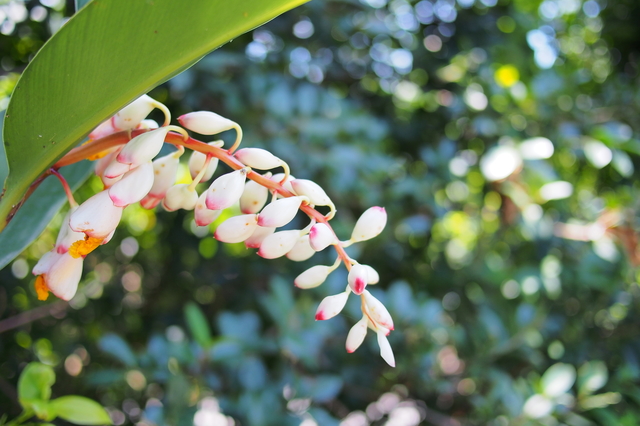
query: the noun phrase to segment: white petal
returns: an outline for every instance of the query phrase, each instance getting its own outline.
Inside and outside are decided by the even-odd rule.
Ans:
[[[380,349],[380,355],[391,367],[395,367],[395,360],[394,355],[392,349],[384,332],[381,330],[377,332],[377,338]]]
[[[124,164],[130,164],[134,167],[151,160],[159,153],[162,148],[166,136],[169,130],[167,126],[141,134],[134,138],[127,143],[117,157],[117,161]]]
[[[364,317],[354,325],[350,330],[347,337],[345,346],[348,353],[352,353],[359,348],[359,347],[363,342],[367,332],[367,319],[368,318]]]
[[[299,288],[304,289],[308,289],[317,287],[324,283],[330,272],[331,268],[327,266],[321,265],[317,265],[310,268],[298,275],[294,281],[294,285]]]
[[[183,127],[203,135],[213,135],[233,128],[238,125],[234,122],[215,113],[207,111],[198,111],[186,114],[179,117],[178,120]]]
[[[276,228],[262,227],[258,226],[253,233],[249,238],[245,240],[245,246],[248,248],[259,248],[262,243],[266,237],[274,233]]]
[[[323,299],[317,309],[315,317],[316,320],[326,320],[331,318],[335,316],[340,313],[346,304],[347,300],[348,300],[349,292],[345,292],[335,295],[329,296]]]
[[[302,179],[295,179],[291,181],[291,185],[294,191],[298,195],[302,195],[308,197],[310,200],[310,204],[319,206],[323,206],[332,205],[332,202],[326,193],[319,185],[314,182],[310,180]]]
[[[257,224],[257,217],[253,213],[248,215],[241,215],[229,218],[217,226],[214,236],[217,240],[228,243],[238,243],[244,241],[252,235],[258,225]]]
[[[123,174],[127,172],[132,168],[130,164],[126,164],[118,162],[114,159],[108,165],[105,169],[101,177],[108,179],[116,179],[120,178]],[[115,182],[109,182],[112,184]],[[120,154],[116,154],[116,156]]]
[[[209,209],[214,210],[221,210],[229,207],[236,203],[240,198],[243,192],[246,178],[247,170],[243,168],[230,173],[225,174],[217,178],[211,185],[207,191],[206,204]]]
[[[245,188],[240,199],[240,208],[243,213],[248,214],[252,213],[254,214],[259,212],[264,207],[269,195],[269,191],[267,188],[252,180],[248,180],[245,185]]]
[[[201,171],[205,164],[207,156],[206,154],[197,151],[193,151],[190,157],[188,165],[189,165],[189,169],[192,179],[196,177],[199,172]],[[218,163],[218,158],[212,157],[210,161],[206,171],[201,180],[201,182],[205,182],[211,179],[217,167]],[[214,142],[208,143],[208,145],[213,146],[220,146],[220,143],[218,141]]]
[[[259,215],[258,224],[265,227],[281,227],[291,222],[296,215],[303,200],[303,197],[289,197],[274,201],[266,206]]]
[[[310,242],[311,247],[316,251],[321,251],[336,241],[336,237],[331,229],[327,224],[323,223],[316,223],[311,229],[309,234]]]
[[[363,293],[365,300],[365,305],[370,317],[378,324],[387,329],[392,330],[394,329],[393,319],[384,305],[377,299],[372,295],[366,289]]]
[[[51,250],[43,255],[38,261],[34,267],[32,271],[33,275],[41,275],[46,273],[50,270],[52,265],[57,262],[64,253],[59,253],[55,250]]]
[[[196,191],[189,188],[190,184],[178,184],[169,188],[162,202],[162,206],[168,211],[174,211],[179,209],[190,210],[194,209],[198,200],[198,195]]]
[[[174,185],[176,180],[179,164],[179,158],[173,153],[163,156],[153,161],[153,170],[154,176],[153,185],[149,191],[149,195],[155,198],[162,199],[170,187]]]
[[[374,206],[366,210],[357,221],[351,236],[351,240],[355,242],[364,241],[373,238],[381,233],[386,224],[387,216],[385,209],[381,207]]]
[[[114,115],[113,122],[114,127],[120,131],[123,130],[128,130],[136,128],[142,121],[155,107],[156,101],[151,98],[147,95],[142,95]]]
[[[296,178],[290,174],[284,184],[282,184],[283,188],[288,191],[294,194],[295,194],[290,182]],[[284,177],[284,173],[278,173],[273,175],[270,179],[276,183],[280,183]]]
[[[148,194],[153,185],[154,179],[154,172],[152,163],[149,161],[142,164],[125,174],[122,179],[111,186],[108,191],[109,195],[115,206],[122,207],[138,202]]]
[[[266,150],[258,148],[244,148],[237,151],[234,155],[238,160],[247,166],[262,170],[266,170],[279,167],[284,163],[283,161]]]
[[[58,297],[64,300],[69,300],[75,295],[82,273],[83,257],[74,258],[67,253],[59,258],[51,267],[49,271],[45,275],[45,283],[51,291]]]
[[[122,215],[123,207],[115,207],[106,190],[96,194],[80,205],[76,211],[71,214],[69,223],[71,228],[77,232],[83,232],[91,237],[100,238],[105,238],[116,228],[120,221]]]
[[[74,242],[85,239],[85,234],[81,232],[76,232],[71,229],[69,225],[69,220],[72,213],[76,211],[78,207],[77,206],[71,208],[63,220],[55,245],[56,249],[58,253],[62,254],[68,251],[69,248]]]
[[[357,264],[352,266],[349,272],[348,277],[348,283],[351,289],[356,295],[360,295],[364,290],[368,282],[367,271],[368,270],[361,265]]]
[[[89,139],[94,140],[104,137],[117,132],[119,130],[114,128],[112,119],[108,119],[99,125],[88,135]]]
[[[377,271],[372,267],[368,265],[360,265],[363,267],[367,270],[367,284],[371,285],[373,284],[377,284],[379,281],[379,275]]]
[[[300,262],[304,261],[312,257],[316,252],[309,244],[309,234],[300,236],[298,240],[294,246],[286,255],[287,258],[293,261]]]
[[[211,210],[206,207],[206,191],[198,198],[194,211],[194,217],[195,221],[198,226],[207,226],[213,222],[218,218],[222,211],[220,210]]]
[[[283,256],[294,247],[300,235],[300,230],[290,230],[286,231],[277,232],[266,237],[263,241],[257,254],[266,259],[274,259]]]

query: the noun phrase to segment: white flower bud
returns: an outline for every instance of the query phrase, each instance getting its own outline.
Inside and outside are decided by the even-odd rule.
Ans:
[[[114,115],[112,120],[114,128],[118,129],[118,131],[134,129],[141,123],[144,118],[148,116],[150,112],[154,109],[158,102],[146,95],[142,95]]]
[[[100,158],[95,161],[95,174],[102,178],[104,173],[106,169],[115,159],[122,147],[115,147],[110,150],[107,154]]]
[[[132,168],[130,164],[126,164],[118,162],[114,158],[114,160],[110,162],[104,171],[103,176],[103,184],[108,182],[112,185],[121,178],[123,174],[127,172]]]
[[[367,284],[367,268],[364,268],[362,265],[356,264],[351,267],[348,276],[348,283],[351,289],[356,295],[360,295],[364,290]]]
[[[380,354],[387,364],[391,366],[391,367],[395,367],[395,360],[393,352],[385,333],[384,330],[377,330],[377,338],[378,344],[380,348]]]
[[[237,243],[242,242],[249,238],[257,228],[257,216],[254,214],[249,214],[247,215],[241,215],[232,217],[226,220],[219,225],[216,230],[214,236],[217,240],[228,243]]]
[[[363,293],[365,301],[365,305],[371,319],[376,322],[376,324],[381,326],[389,330],[394,330],[394,325],[391,316],[385,306],[368,291],[364,289]]]
[[[304,261],[308,259],[313,256],[316,252],[311,247],[309,243],[309,234],[300,236],[298,240],[294,246],[286,255],[287,258],[293,261],[300,262]]]
[[[76,258],[72,257],[68,252],[59,256],[57,260],[51,264],[47,272],[44,273],[44,280],[46,285],[50,291],[60,298],[67,301],[71,299],[76,293],[79,282],[82,274],[83,264],[83,257]]]
[[[157,129],[160,127],[158,123],[155,120],[151,119],[143,119],[136,127],[136,129],[153,130]]]
[[[324,190],[317,184],[311,180],[301,179],[295,179],[291,181],[291,185],[295,194],[305,196],[309,198],[311,205],[322,206],[332,205],[332,202]]]
[[[249,238],[245,240],[245,246],[248,248],[259,248],[262,243],[266,237],[274,233],[276,228],[272,227],[262,227],[258,226],[253,233]]]
[[[95,140],[109,135],[117,132],[118,130],[113,125],[113,120],[112,118],[103,122],[94,129],[88,136],[90,140]]]
[[[376,284],[379,282],[379,275],[377,271],[375,269],[368,265],[361,265],[362,267],[366,269],[367,273],[366,272],[367,278],[367,284],[371,285]]]
[[[71,229],[69,225],[70,215],[78,209],[77,205],[76,207],[72,207],[66,215],[63,221],[55,244],[56,252],[60,254],[66,253],[71,245],[75,242],[81,240],[85,238],[85,234],[81,232],[76,232]]]
[[[281,227],[291,222],[297,213],[300,206],[303,200],[303,197],[289,197],[274,201],[266,206],[259,215],[258,224],[265,227]]]
[[[294,285],[299,288],[304,289],[308,289],[317,287],[321,285],[326,279],[331,271],[331,267],[322,265],[317,265],[308,269],[300,274],[294,281]]]
[[[203,153],[196,151],[192,151],[188,164],[191,177],[193,179],[197,176],[204,166],[206,161],[207,155]],[[211,179],[217,167],[219,161],[218,158],[212,157],[210,161],[206,171],[203,176],[200,182],[205,182]],[[220,146],[220,141],[216,141],[208,143],[208,145],[217,147]]]
[[[108,190],[109,195],[115,206],[122,207],[138,202],[148,194],[153,185],[154,179],[154,172],[152,164],[150,160],[149,162],[144,163],[123,175],[123,178],[111,186]]]
[[[170,187],[174,185],[177,176],[179,164],[179,158],[174,152],[165,156],[159,158],[153,161],[154,180],[153,185],[149,193],[149,195],[155,198],[162,199]]]
[[[106,190],[96,194],[80,205],[76,211],[71,214],[69,224],[72,229],[77,232],[83,232],[90,237],[99,238],[104,238],[110,234],[117,226],[121,219],[123,208],[115,206],[109,196]]]
[[[274,259],[283,256],[294,247],[300,235],[300,230],[290,230],[286,231],[282,231],[274,233],[266,237],[263,241],[257,254],[266,259]]]
[[[345,346],[348,353],[352,353],[359,348],[363,342],[367,332],[367,319],[364,315],[363,318],[354,325],[350,330],[347,337]]]
[[[207,111],[196,111],[178,117],[178,120],[183,127],[203,135],[212,135],[220,133],[224,131],[232,129],[238,126],[236,123],[215,113]]]
[[[223,210],[211,210],[206,207],[206,192],[203,192],[198,199],[194,211],[194,217],[195,223],[199,226],[208,226],[218,218]]]
[[[316,320],[326,320],[331,318],[335,316],[340,313],[346,304],[349,294],[348,290],[347,292],[340,293],[336,295],[329,296],[323,299],[317,309],[315,317]]]
[[[368,240],[380,234],[386,225],[387,217],[386,210],[382,207],[375,206],[366,210],[357,221],[351,236],[351,241],[356,242]]]
[[[127,143],[117,157],[117,161],[124,164],[130,164],[132,168],[153,159],[161,150],[166,136],[169,130],[167,126],[141,134],[134,138]]]
[[[195,207],[198,199],[198,195],[196,191],[191,189],[189,184],[177,184],[168,189],[162,202],[163,208],[168,211],[174,211],[180,209],[189,210],[193,210]]]
[[[275,156],[266,150],[258,148],[244,148],[237,151],[234,155],[238,160],[247,166],[262,170],[267,170],[282,166],[284,162],[279,158]]]
[[[309,236],[309,241],[312,248],[316,251],[321,251],[336,241],[336,238],[333,232],[327,224],[323,223],[317,223],[310,229]]]
[[[290,182],[296,178],[290,174],[282,185],[284,189],[294,194],[295,194],[295,192],[292,187]],[[284,173],[277,173],[270,178],[273,182],[279,183],[284,179],[285,175]],[[281,197],[283,196],[278,196]]]
[[[244,185],[248,171],[246,167],[223,175],[214,180],[207,191],[206,204],[208,209],[215,210],[221,210],[229,207],[236,203],[240,198],[244,189]]]
[[[264,207],[269,195],[269,190],[265,187],[252,180],[248,180],[245,185],[244,191],[240,199],[240,208],[243,214],[256,214]]]

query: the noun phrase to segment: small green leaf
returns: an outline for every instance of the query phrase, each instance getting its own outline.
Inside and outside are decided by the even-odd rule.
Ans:
[[[185,306],[185,320],[194,338],[200,346],[206,349],[211,346],[212,342],[211,332],[206,318],[199,307],[195,303],[191,302]]]
[[[97,425],[112,424],[110,417],[104,408],[98,403],[90,399],[80,396],[71,395],[58,398],[51,401],[50,405],[57,416],[71,423],[82,425]]]
[[[21,374],[18,383],[18,395],[21,405],[25,408],[32,407],[34,401],[48,401],[51,395],[51,387],[55,381],[55,373],[51,367],[37,362],[32,362],[27,365]]]

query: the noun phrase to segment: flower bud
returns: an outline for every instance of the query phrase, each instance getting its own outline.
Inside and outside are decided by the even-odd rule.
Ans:
[[[367,269],[361,265],[356,264],[351,267],[348,276],[348,283],[351,289],[356,295],[360,295],[364,290],[367,284]]]
[[[353,353],[363,342],[367,332],[367,319],[364,315],[363,318],[354,325],[350,330],[347,337],[345,346],[348,353]]]
[[[361,265],[362,267],[366,269],[367,280],[367,284],[371,285],[376,284],[379,282],[379,275],[377,271],[375,269],[368,265]]]
[[[279,158],[275,156],[266,150],[258,148],[244,148],[237,151],[234,155],[240,162],[252,168],[263,170],[267,170],[282,166],[284,162]]]
[[[232,217],[226,220],[219,225],[216,230],[214,236],[217,240],[228,243],[237,243],[242,242],[249,238],[257,228],[257,217],[254,213],[247,215],[241,215]]]
[[[162,203],[163,208],[168,211],[174,211],[179,209],[190,210],[194,209],[198,200],[198,195],[196,191],[190,188],[190,184],[177,184],[168,189]]]
[[[262,227],[258,226],[253,233],[245,242],[245,246],[248,248],[259,248],[262,243],[266,237],[274,233],[275,229],[274,227]]]
[[[310,268],[298,275],[294,281],[294,285],[299,288],[304,289],[308,289],[317,287],[321,285],[326,279],[331,271],[331,267],[322,265],[317,265]]]
[[[256,214],[264,207],[269,195],[269,190],[265,187],[252,180],[247,180],[243,193],[240,199],[240,208],[243,214]]]
[[[365,301],[365,305],[371,319],[376,322],[376,324],[388,329],[389,330],[394,330],[394,325],[391,316],[385,306],[368,291],[363,292]]]
[[[76,207],[72,207],[66,215],[62,223],[55,245],[55,251],[60,254],[66,253],[71,245],[76,241],[81,240],[85,238],[85,234],[81,232],[76,232],[71,229],[69,225],[70,215],[78,209],[77,205]]]
[[[296,178],[290,174],[282,185],[284,189],[294,194],[295,194],[295,192],[292,187],[290,182]],[[279,183],[284,179],[285,175],[284,173],[278,173],[273,175],[270,179],[274,182]],[[282,198],[282,195],[278,197]]]
[[[183,127],[203,135],[211,135],[220,133],[224,131],[232,129],[238,125],[234,122],[215,113],[207,111],[196,111],[178,117],[178,120]]]
[[[321,251],[330,245],[334,243],[336,239],[334,234],[330,227],[325,223],[317,223],[310,229],[309,236],[309,241],[312,248],[316,251]]]
[[[108,119],[96,127],[87,137],[91,140],[95,140],[109,135],[120,131],[113,126],[113,119]]]
[[[283,256],[294,247],[300,235],[300,230],[288,230],[274,233],[266,237],[263,241],[257,254],[266,259],[274,259]]]
[[[295,194],[308,197],[311,205],[323,206],[332,205],[332,202],[324,190],[317,184],[311,180],[301,179],[295,179],[291,181],[291,186]]]
[[[134,138],[127,143],[117,157],[117,161],[124,164],[129,164],[133,167],[151,160],[159,153],[162,148],[166,136],[169,130],[167,126],[141,134]]]
[[[266,206],[259,215],[258,224],[265,227],[281,227],[289,223],[296,215],[304,197],[289,197],[274,201]]]
[[[348,290],[347,292],[340,293],[336,295],[329,296],[324,298],[321,302],[317,309],[315,317],[316,320],[326,320],[331,318],[335,316],[340,313],[346,304],[349,294]]]
[[[351,236],[351,241],[356,242],[368,240],[380,234],[386,225],[387,217],[386,210],[382,207],[375,206],[366,210],[357,221]]]
[[[157,129],[160,127],[158,123],[155,120],[151,119],[143,119],[136,127],[136,129],[153,130]]]
[[[230,173],[225,174],[219,177],[212,183],[207,191],[206,202],[207,209],[215,210],[221,210],[230,207],[238,201],[243,193],[246,176],[248,172],[248,168],[243,168]]]
[[[188,163],[190,174],[192,179],[194,179],[202,169],[206,162],[207,155],[203,153],[197,151],[193,151],[191,155]],[[218,158],[212,157],[208,165],[207,169],[202,178],[200,182],[205,182],[211,179],[217,167],[219,161]],[[209,143],[207,145],[219,147],[221,141],[216,141]]]
[[[380,355],[391,367],[395,367],[395,360],[393,352],[391,347],[389,343],[384,330],[377,330],[377,338],[378,344],[380,348]]]
[[[103,176],[103,184],[108,182],[112,185],[121,178],[123,174],[127,172],[132,168],[130,164],[121,163],[113,159],[108,165],[104,171]]]
[[[304,261],[308,259],[313,256],[316,252],[311,247],[309,243],[309,234],[300,236],[298,240],[294,246],[286,255],[287,258],[293,261],[300,262]]]
[[[57,259],[51,263],[47,271],[41,273],[44,279],[44,283],[48,289],[58,297],[64,300],[70,300],[75,294],[82,274],[83,262],[83,258],[75,258],[67,253],[61,255],[57,255]]]
[[[154,182],[154,169],[151,160],[126,173],[123,178],[111,186],[108,190],[109,195],[115,206],[120,207],[124,207],[139,201],[147,195],[152,187]]]
[[[54,250],[52,250],[45,253],[38,261],[32,270],[32,274],[38,276],[46,273],[50,270],[54,263],[58,261],[64,253],[59,253]]]
[[[122,214],[123,208],[115,206],[109,196],[106,190],[96,194],[80,205],[76,211],[71,214],[69,224],[72,229],[77,232],[83,232],[90,237],[99,238],[105,238],[116,228],[120,221]]]
[[[155,107],[158,102],[147,95],[142,95],[114,115],[112,121],[113,127],[119,131],[126,130],[130,130],[135,128],[144,120]]]
[[[206,192],[203,192],[198,199],[194,211],[194,217],[195,223],[199,226],[208,226],[218,218],[223,210],[211,210],[206,207]]]
[[[176,180],[179,164],[179,156],[176,156],[176,152],[175,152],[159,158],[153,161],[153,166],[154,178],[153,185],[150,190],[148,195],[161,200],[165,195],[169,188],[173,186]]]

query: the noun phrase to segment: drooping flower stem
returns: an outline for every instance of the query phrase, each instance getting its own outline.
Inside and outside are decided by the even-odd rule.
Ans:
[[[64,177],[63,177],[56,169],[52,168],[50,170],[51,174],[52,174],[58,178],[61,184],[62,185],[66,195],[70,206],[73,207],[77,207],[78,205],[74,198],[70,187],[69,187],[68,183]]]

